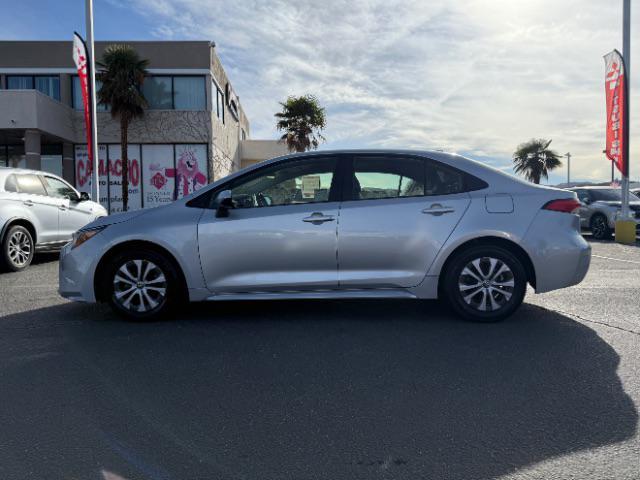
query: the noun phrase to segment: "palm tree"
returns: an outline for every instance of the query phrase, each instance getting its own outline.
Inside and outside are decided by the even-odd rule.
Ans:
[[[554,151],[548,148],[553,140],[537,139],[530,139],[532,140],[519,145],[513,155],[514,169],[516,173],[524,175],[526,179],[536,184],[540,183],[541,178],[548,179],[548,175],[550,171],[561,166],[560,156]]]
[[[320,142],[326,139],[319,133],[324,129],[326,120],[325,115],[325,109],[320,106],[316,97],[312,95],[306,95],[298,97],[289,96],[286,101],[279,104],[283,107],[282,112],[275,113],[275,117],[278,119],[277,126],[278,131],[283,129],[284,133],[279,140],[286,144],[290,152],[302,152],[313,149],[317,149]]]
[[[141,87],[144,81],[148,60],[142,59],[132,47],[127,45],[110,45],[105,50],[102,61],[98,63],[97,79],[102,82],[102,86],[97,96],[99,102],[109,106],[113,118],[119,118],[120,124],[122,175],[122,187],[123,211],[128,210],[128,187],[129,183],[128,170],[128,128],[132,119],[142,116],[147,103],[141,91]]]

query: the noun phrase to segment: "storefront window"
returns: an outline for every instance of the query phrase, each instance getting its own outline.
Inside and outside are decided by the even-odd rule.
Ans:
[[[145,79],[142,89],[143,94],[148,104],[149,109],[173,109],[172,90],[172,80],[170,76],[151,76],[146,78]]]
[[[191,77],[186,76],[182,77],[173,77],[174,99],[174,108],[177,110],[205,110],[205,90],[204,77],[200,76]]]
[[[56,100],[60,101],[60,80],[58,75],[43,76],[21,75],[11,75],[7,77],[7,89],[35,89]]]

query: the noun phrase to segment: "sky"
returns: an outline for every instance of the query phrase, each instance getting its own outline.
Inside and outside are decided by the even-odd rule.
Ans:
[[[327,110],[326,142],[320,148],[395,148],[438,149],[460,153],[512,172],[512,153],[519,144],[533,138],[553,139],[551,147],[560,154],[571,152],[571,180],[610,180],[610,164],[602,155],[605,139],[604,54],[615,48],[622,50],[622,0],[409,0],[405,1],[319,0],[94,0],[96,40],[212,40],[251,123],[251,138],[278,138],[273,115],[288,95],[314,94]],[[0,39],[70,39],[74,30],[84,32],[84,0],[0,0],[3,17]],[[631,83],[631,179],[640,179],[640,73]],[[640,67],[640,5],[632,1],[631,71]],[[566,181],[566,163],[550,176],[549,184]]]

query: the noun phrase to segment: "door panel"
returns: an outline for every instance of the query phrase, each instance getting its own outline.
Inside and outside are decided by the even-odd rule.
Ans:
[[[337,158],[329,156],[289,160],[266,166],[233,180],[219,189],[229,192],[233,208],[225,209],[229,216],[217,217],[215,210],[206,210],[200,220],[198,230],[200,260],[207,287],[216,293],[289,290],[337,289],[337,232],[339,205],[336,197],[337,173]]]
[[[38,175],[30,174],[17,174],[16,177],[18,190],[17,197],[36,220],[37,222],[37,244],[42,244],[60,241],[59,226],[59,210],[60,200],[47,196],[44,186]]]
[[[466,193],[454,195],[355,201],[344,202],[341,207],[338,243],[338,279],[341,288],[364,288],[413,287],[421,282],[440,249],[459,221],[470,203],[470,196]]]
[[[57,200],[59,212],[58,219],[59,237],[60,241],[66,241],[71,239],[73,233],[89,223],[92,217],[92,211],[89,203],[80,202],[80,197],[76,190],[61,179],[46,175],[42,179],[49,196]]]
[[[206,210],[198,224],[198,237],[201,263],[207,287],[216,292],[272,291],[282,289],[300,290],[338,288],[336,262],[338,210],[338,202],[329,203],[280,206],[264,208],[244,208],[232,209],[228,218],[216,218],[214,210]],[[334,219],[321,222],[312,222],[308,220],[315,212]]]
[[[392,288],[416,286],[422,281],[437,254],[465,212],[470,202],[470,196],[465,191],[465,173],[425,158],[408,155],[362,155],[353,156],[345,186],[348,200],[341,204],[338,238],[338,279],[341,288]]]

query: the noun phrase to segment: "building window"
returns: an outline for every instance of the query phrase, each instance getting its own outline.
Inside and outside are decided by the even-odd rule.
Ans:
[[[36,75],[9,75],[7,78],[7,89],[18,89],[37,90],[46,95],[60,102],[60,79],[58,75]]]
[[[213,109],[216,113],[217,118],[224,124],[224,94],[218,86],[212,81],[212,91],[215,90],[216,94],[215,93],[216,103]]]
[[[83,103],[79,77],[76,75],[72,77],[72,105],[74,109],[79,110],[83,110],[84,108]],[[109,107],[105,104],[97,103],[97,111],[102,112],[109,111]],[[101,88],[102,84],[103,83],[96,79],[96,91],[99,92]],[[96,99],[97,102],[97,96]]]
[[[179,110],[206,110],[205,103],[206,92],[205,91],[204,76],[177,76],[173,78],[173,89],[174,109]]]
[[[145,78],[142,89],[142,92],[148,104],[148,109],[173,109],[172,86],[172,77],[168,76],[150,76]]]

